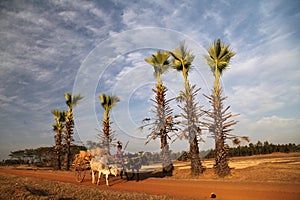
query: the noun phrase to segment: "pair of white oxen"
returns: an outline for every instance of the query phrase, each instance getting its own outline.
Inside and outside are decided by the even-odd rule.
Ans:
[[[118,165],[112,164],[107,164],[109,163],[105,161],[108,160],[106,157],[97,157],[91,159],[90,164],[92,175],[92,183],[96,183],[95,180],[95,173],[98,172],[97,186],[98,184],[99,186],[101,174],[105,175],[106,181],[106,185],[109,186],[108,178],[110,174],[111,175],[117,176],[120,175],[121,171],[121,169],[116,166]]]
[[[109,175],[112,175],[117,176],[121,174],[122,168],[119,166],[115,164],[110,164],[110,162],[109,161],[114,159],[110,154],[109,156],[107,149],[99,148],[97,148],[92,150],[82,151],[80,153],[82,157],[89,158],[92,176],[92,182],[93,184],[97,183],[98,186],[100,183],[100,178],[102,174],[105,175],[106,181],[106,185],[109,186],[109,180],[108,182]],[[96,172],[98,172],[98,177],[96,183],[95,176]]]

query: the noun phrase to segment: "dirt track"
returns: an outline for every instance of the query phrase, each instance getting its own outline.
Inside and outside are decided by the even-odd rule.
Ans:
[[[96,186],[91,183],[89,174],[85,179],[83,183],[76,183],[73,172],[44,170],[23,170],[1,169],[0,172],[23,176],[39,178],[50,180],[53,180],[81,185],[87,185],[89,186],[106,188],[107,190],[137,192],[151,194],[165,195],[179,199],[209,199],[210,195],[212,192],[216,194],[218,199],[228,199],[232,200],[239,199],[270,199],[274,200],[278,199],[300,199],[300,184],[282,183],[266,183],[238,181],[202,180],[185,180],[162,178],[147,178],[139,182],[122,180],[118,177],[111,177],[110,182],[111,186],[107,187],[103,179],[100,186]]]

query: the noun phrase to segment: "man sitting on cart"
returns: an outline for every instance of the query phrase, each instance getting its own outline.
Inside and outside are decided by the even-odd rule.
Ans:
[[[125,171],[126,178],[127,176],[128,178],[124,163],[124,161],[122,149],[122,142],[118,141],[117,144],[117,150],[115,154],[115,162],[118,168],[121,169],[121,173],[120,174],[122,180],[123,178],[122,176]]]

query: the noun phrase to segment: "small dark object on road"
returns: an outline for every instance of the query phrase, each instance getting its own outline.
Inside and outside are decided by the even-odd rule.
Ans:
[[[215,197],[216,199],[216,194],[213,193],[212,192],[210,197],[214,199]]]

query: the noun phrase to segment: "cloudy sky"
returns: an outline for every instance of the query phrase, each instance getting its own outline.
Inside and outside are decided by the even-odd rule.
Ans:
[[[91,1],[34,1],[9,0],[0,2],[0,128],[0,159],[6,158],[10,151],[54,145],[54,134],[51,128],[54,120],[50,111],[54,109],[67,110],[64,100],[64,92],[81,93],[84,97],[75,110],[76,126],[75,141],[84,143],[88,140],[97,141],[97,129],[101,129],[100,123],[103,113],[98,97],[102,92],[119,96],[121,100],[112,111],[113,128],[116,132],[116,138],[125,142],[130,140],[127,151],[154,151],[160,146],[156,141],[144,146],[146,133],[136,130],[144,117],[150,116],[152,92],[156,80],[153,76],[153,68],[143,61],[159,49],[171,50],[177,47],[180,41],[184,41],[196,57],[189,75],[190,82],[202,88],[197,98],[201,105],[208,109],[209,105],[201,93],[209,94],[213,81],[212,75],[203,57],[207,48],[216,38],[220,38],[237,53],[231,62],[230,69],[223,74],[222,83],[227,99],[226,104],[231,106],[231,111],[240,114],[236,119],[240,122],[235,126],[234,135],[248,135],[253,143],[267,140],[273,143],[300,143],[300,30],[300,2],[296,0],[213,1],[209,0],[181,1],[170,0],[138,1],[107,0]],[[175,97],[183,86],[182,75],[170,69],[161,79],[169,89],[168,98]],[[174,152],[188,148],[186,141],[177,141],[170,146]],[[204,133],[206,143],[200,145],[202,149],[213,148],[211,139]],[[174,112],[179,112],[174,103]]]

